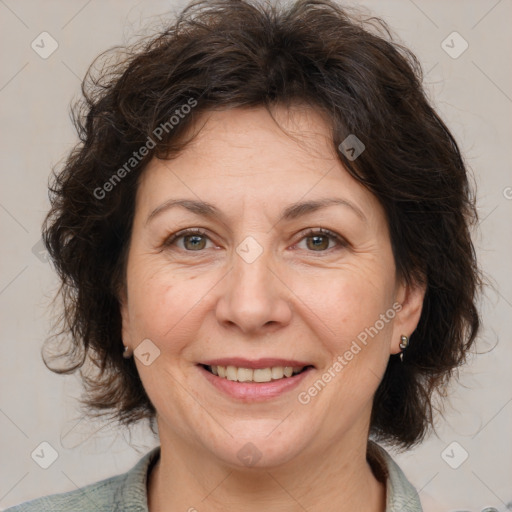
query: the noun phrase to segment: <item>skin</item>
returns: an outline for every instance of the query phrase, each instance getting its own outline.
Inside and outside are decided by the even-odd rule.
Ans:
[[[126,288],[121,299],[124,344],[134,349],[145,339],[150,339],[161,353],[149,366],[135,359],[144,387],[156,409],[162,454],[148,480],[148,503],[150,512],[178,510],[219,511],[299,511],[385,511],[385,486],[376,479],[365,457],[373,396],[384,373],[390,354],[399,353],[400,334],[412,334],[419,320],[425,289],[406,285],[397,278],[385,213],[375,197],[347,173],[331,145],[329,125],[318,112],[299,106],[273,109],[274,121],[265,108],[224,110],[203,115],[196,138],[175,159],[151,161],[141,177],[127,264]],[[315,366],[298,388],[262,403],[248,403],[223,394],[208,382],[196,364],[207,359],[235,356],[248,358],[277,357],[307,361]],[[296,398],[332,367],[333,361],[348,350],[358,334],[374,324],[396,302],[402,308],[307,405]],[[333,205],[297,218],[278,222],[281,211],[292,203],[328,197],[343,198],[361,211],[364,220],[349,206]],[[224,218],[205,218],[178,206],[159,213],[146,223],[149,213],[168,200],[179,198],[207,201],[222,210]],[[235,250],[250,235],[264,252],[249,264]],[[246,466],[236,454],[250,441],[262,456],[255,466]],[[181,238],[165,246],[166,238],[186,228],[200,228],[208,234],[195,240]],[[328,228],[347,242],[343,243],[322,235],[316,246],[307,228]]]

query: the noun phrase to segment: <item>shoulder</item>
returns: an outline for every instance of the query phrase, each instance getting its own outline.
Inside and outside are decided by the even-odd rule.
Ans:
[[[103,512],[107,510],[113,510],[113,505],[115,501],[114,497],[120,489],[124,487],[125,479],[124,475],[121,475],[91,484],[77,490],[64,493],[50,495],[32,500],[13,507],[6,510],[5,512],[62,512],[84,510],[95,510]]]
[[[369,440],[368,444],[367,459],[371,466],[377,478],[386,484],[386,512],[396,512],[406,510],[409,512],[423,512],[418,493],[414,487],[409,481],[401,469],[384,448],[373,441]]]
[[[5,512],[74,512],[79,511],[110,512],[114,511],[125,512],[147,512],[147,498],[146,483],[149,466],[159,457],[160,449],[158,446],[142,457],[133,468],[127,472],[86,486],[74,491],[46,496],[29,501],[7,509]]]

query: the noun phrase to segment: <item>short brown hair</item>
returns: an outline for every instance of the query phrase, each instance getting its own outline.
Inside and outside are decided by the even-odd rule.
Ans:
[[[479,329],[479,316],[475,303],[481,280],[469,231],[477,216],[467,172],[456,141],[423,94],[421,65],[410,51],[395,42],[383,20],[349,16],[347,11],[331,0],[300,0],[286,7],[240,0],[216,0],[191,3],[180,15],[177,21],[157,35],[126,49],[122,59],[103,68],[95,77],[91,66],[82,84],[83,100],[73,108],[74,120],[80,139],[51,185],[51,206],[43,228],[43,239],[62,282],[59,292],[64,304],[59,335],[67,335],[72,345],[60,353],[68,365],[53,370],[65,374],[81,368],[86,390],[83,401],[93,414],[108,413],[126,425],[146,417],[154,420],[155,410],[143,387],[133,360],[123,359],[119,294],[125,283],[126,257],[130,239],[138,179],[152,157],[164,158],[185,148],[184,134],[199,114],[216,109],[285,106],[304,102],[330,119],[334,148],[352,133],[365,144],[365,150],[355,161],[336,149],[347,171],[376,196],[386,211],[397,274],[407,282],[427,283],[421,318],[402,365],[397,356],[391,356],[374,399],[370,433],[397,446],[409,447],[421,441],[432,424],[433,392],[443,393],[454,369],[463,363]],[[196,102],[192,111],[171,127],[168,120],[191,99]],[[125,165],[142,146],[148,146],[149,137],[155,145],[129,169]],[[167,123],[169,129],[159,132],[155,130]],[[85,370],[91,360],[95,371]]]

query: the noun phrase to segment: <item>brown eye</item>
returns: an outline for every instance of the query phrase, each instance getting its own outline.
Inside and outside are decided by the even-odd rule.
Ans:
[[[306,245],[313,250],[324,250],[329,248],[330,238],[324,235],[315,235],[307,237],[307,241],[308,240],[312,242]]]
[[[206,241],[209,240],[208,236],[203,231],[196,229],[186,229],[188,230],[181,231],[170,237],[164,244],[166,246],[178,245],[182,249],[189,252],[198,252],[206,248]],[[180,240],[183,240],[183,244],[184,245],[180,246],[176,243]]]
[[[307,249],[311,252],[326,252],[334,246],[329,247],[331,241],[337,243],[338,247],[343,247],[347,245],[345,241],[341,237],[335,233],[325,229],[318,229],[316,230],[311,230],[303,237],[301,241],[306,239],[306,245]]]
[[[199,250],[204,249],[205,245],[205,237],[201,235],[188,235],[182,237],[184,241],[184,245],[187,250]]]

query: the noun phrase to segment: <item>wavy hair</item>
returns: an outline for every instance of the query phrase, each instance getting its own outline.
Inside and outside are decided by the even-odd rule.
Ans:
[[[397,43],[382,19],[353,15],[332,0],[300,0],[286,6],[240,0],[215,0],[190,3],[166,29],[129,47],[107,51],[90,66],[82,85],[83,98],[73,108],[73,118],[80,140],[50,184],[51,207],[43,226],[43,240],[62,282],[58,291],[64,305],[56,336],[64,336],[70,344],[50,360],[65,358],[65,366],[48,367],[61,374],[80,370],[85,387],[82,402],[91,414],[109,414],[126,425],[148,417],[153,425],[155,411],[143,387],[133,360],[123,359],[119,294],[123,290],[138,180],[150,160],[180,152],[186,145],[189,126],[203,113],[217,109],[284,106],[305,103],[325,115],[332,129],[332,144],[349,173],[376,196],[386,211],[397,274],[407,282],[427,283],[421,319],[411,338],[404,363],[392,355],[374,398],[369,434],[403,449],[422,441],[433,422],[434,393],[444,394],[455,369],[464,363],[481,324],[476,306],[481,279],[471,239],[471,228],[478,218],[466,168],[456,141],[427,99],[422,86],[422,72],[418,60],[408,49]],[[367,148],[355,161],[337,149],[349,134],[355,134]],[[192,101],[195,106],[174,126],[169,120]]]

